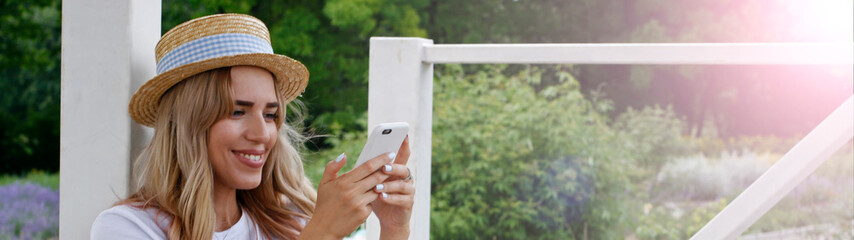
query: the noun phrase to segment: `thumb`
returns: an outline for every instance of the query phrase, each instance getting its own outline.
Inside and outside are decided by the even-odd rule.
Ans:
[[[329,162],[326,166],[320,183],[325,183],[337,179],[337,173],[345,166],[347,157],[345,153],[340,154],[335,160]]]

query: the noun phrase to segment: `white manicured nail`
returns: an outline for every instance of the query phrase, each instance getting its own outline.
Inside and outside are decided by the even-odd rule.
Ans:
[[[383,199],[387,199],[388,198],[388,194],[384,192],[382,192],[382,197]]]
[[[343,160],[346,156],[346,154],[344,153],[340,154],[335,160],[335,162],[339,162]]]
[[[390,165],[384,165],[384,170],[386,173],[390,173],[392,170],[392,166]]]
[[[376,188],[378,191],[382,191],[384,189],[384,185],[382,184],[378,184],[377,183]]]
[[[389,159],[394,160],[396,155],[396,154],[392,152],[388,154]]]

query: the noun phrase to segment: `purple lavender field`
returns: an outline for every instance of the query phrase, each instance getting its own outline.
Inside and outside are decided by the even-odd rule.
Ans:
[[[0,239],[56,239],[58,234],[58,204],[59,196],[58,191],[33,183],[24,183],[17,182],[0,186]]]

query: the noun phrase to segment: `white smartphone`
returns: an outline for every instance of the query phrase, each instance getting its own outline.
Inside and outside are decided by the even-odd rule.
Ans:
[[[367,141],[360,154],[358,159],[353,167],[354,169],[367,161],[383,154],[386,154],[390,152],[397,153],[408,133],[409,128],[409,124],[405,122],[395,122],[391,123],[383,123],[378,125],[369,133]]]

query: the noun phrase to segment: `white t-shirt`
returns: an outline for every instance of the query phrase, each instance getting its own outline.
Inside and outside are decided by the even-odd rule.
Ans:
[[[152,208],[141,209],[125,205],[120,205],[111,208],[104,211],[98,216],[93,224],[90,234],[92,240],[111,239],[166,239],[166,233],[171,222],[172,217],[164,213],[158,214],[156,209]],[[244,210],[238,222],[228,229],[220,232],[215,232],[212,239],[245,239],[249,240],[262,239],[266,239],[259,228]]]

